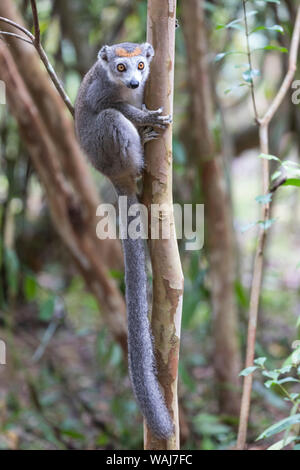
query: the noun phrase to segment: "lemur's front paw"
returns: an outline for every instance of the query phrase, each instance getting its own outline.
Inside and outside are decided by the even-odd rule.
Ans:
[[[148,110],[145,105],[142,105],[142,110],[147,113],[147,121],[151,126],[156,127],[163,129],[167,129],[168,125],[172,123],[172,117],[171,115],[167,115],[163,116],[160,114],[163,112],[163,108],[160,108],[156,110]]]

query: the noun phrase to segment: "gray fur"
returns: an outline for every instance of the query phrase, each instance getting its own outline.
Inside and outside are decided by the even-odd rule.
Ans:
[[[75,120],[76,132],[82,147],[95,167],[112,181],[119,195],[128,195],[128,208],[137,202],[136,189],[136,177],[141,174],[144,164],[144,156],[143,145],[150,140],[157,138],[158,134],[153,128],[166,128],[171,121],[171,116],[162,116],[162,109],[150,111],[143,104],[144,87],[149,73],[149,68],[154,52],[150,44],[141,44],[123,43],[112,46],[104,46],[99,53],[98,60],[85,77],[80,87],[75,107]],[[134,240],[128,238],[123,240],[123,247],[125,263],[126,298],[128,325],[129,369],[135,395],[146,421],[156,436],[163,438],[169,438],[173,432],[173,424],[160,389],[156,375],[156,371],[151,330],[148,317],[147,280],[145,264],[145,244],[142,239]],[[129,57],[120,57],[120,48],[128,52]],[[123,64],[126,70],[120,73],[117,68],[119,64]],[[129,88],[133,82],[140,84],[136,89]],[[144,69],[140,70],[137,65],[144,62]],[[137,55],[131,55],[138,50],[142,51]],[[128,225],[132,218],[128,217]]]

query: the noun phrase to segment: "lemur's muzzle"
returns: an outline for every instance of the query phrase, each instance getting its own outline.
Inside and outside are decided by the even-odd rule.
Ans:
[[[128,86],[130,88],[135,89],[139,87],[139,81],[138,81],[134,79],[132,80],[131,80]]]

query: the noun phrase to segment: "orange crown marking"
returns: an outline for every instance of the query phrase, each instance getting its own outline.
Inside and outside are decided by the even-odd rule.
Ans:
[[[142,52],[140,48],[138,46],[133,52],[129,52],[123,48],[117,48],[116,51],[116,55],[120,57],[132,57],[140,55]]]

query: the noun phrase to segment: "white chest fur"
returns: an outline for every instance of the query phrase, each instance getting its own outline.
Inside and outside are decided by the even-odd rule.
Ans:
[[[122,93],[124,101],[133,106],[138,107],[136,108],[141,108],[143,103],[143,99],[144,91],[143,87],[139,87],[138,89],[132,89],[128,88],[124,89],[123,93]]]

